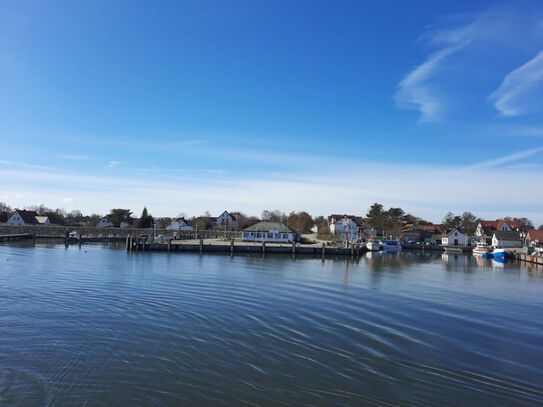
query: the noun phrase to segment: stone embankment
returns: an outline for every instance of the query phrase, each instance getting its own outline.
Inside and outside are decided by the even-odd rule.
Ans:
[[[154,229],[131,228],[104,228],[71,226],[13,226],[4,224],[0,226],[0,235],[32,234],[39,238],[64,238],[68,232],[77,232],[80,236],[97,237],[112,237],[125,238],[129,236],[156,235],[161,235],[167,238],[177,236],[178,239],[207,238],[222,238],[231,239],[240,237],[240,232],[230,231],[183,231],[175,231],[162,229],[152,230]]]

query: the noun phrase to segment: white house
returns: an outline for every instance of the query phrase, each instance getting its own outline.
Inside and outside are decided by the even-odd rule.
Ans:
[[[342,240],[354,241],[359,239],[363,237],[366,228],[361,218],[351,215],[330,215],[328,218],[329,224],[329,228],[331,233],[336,235]]]
[[[459,229],[455,228],[446,233],[442,238],[442,244],[448,246],[467,246],[471,244],[471,239]]]
[[[172,219],[172,223],[166,229],[170,230],[183,231],[192,231],[193,227],[183,218],[185,217],[182,217],[178,218]]]
[[[35,217],[38,225],[46,226],[51,225],[51,223],[48,217],[46,216],[37,216]]]
[[[488,238],[492,237],[495,231],[511,231],[518,230],[521,226],[518,221],[507,221],[498,219],[496,220],[481,220],[478,224],[474,235],[479,238]]]
[[[522,247],[522,241],[519,233],[515,231],[503,231],[499,230],[495,231],[492,237],[492,247],[509,248],[513,248]]]
[[[50,222],[47,216],[40,216],[36,211],[20,210],[16,210],[9,218],[6,223],[8,225],[50,225]]]
[[[215,222],[215,226],[222,229],[226,228],[228,230],[238,230],[239,226],[239,224],[236,218],[231,214],[227,211],[224,211],[222,214],[217,217]]]
[[[295,241],[296,233],[291,229],[279,222],[263,221],[242,230],[242,240],[246,241],[263,242],[274,242],[287,243]]]
[[[113,224],[107,216],[100,219],[96,226],[98,228],[107,228],[115,226]]]

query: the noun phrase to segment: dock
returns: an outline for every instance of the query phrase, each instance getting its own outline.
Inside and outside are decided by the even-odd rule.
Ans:
[[[239,254],[290,254],[294,255],[299,254],[325,256],[347,256],[356,257],[362,255],[368,251],[364,244],[352,244],[347,247],[339,247],[329,246],[324,243],[308,245],[293,243],[271,243],[267,242],[223,241],[214,240],[206,241],[204,239],[194,240],[176,240],[170,239],[165,242],[148,242],[144,239],[136,237],[128,237],[126,240],[126,248],[127,252],[145,252],[149,251],[176,252],[214,253]]]

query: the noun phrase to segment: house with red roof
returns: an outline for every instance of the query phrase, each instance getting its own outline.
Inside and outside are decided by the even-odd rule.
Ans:
[[[520,222],[511,220],[506,220],[499,219],[495,220],[481,220],[478,225],[475,232],[475,236],[480,239],[491,239],[496,231],[510,232],[520,230],[521,226]]]
[[[531,247],[543,247],[543,230],[538,230],[534,229],[528,231],[525,238],[526,244],[526,246]]]

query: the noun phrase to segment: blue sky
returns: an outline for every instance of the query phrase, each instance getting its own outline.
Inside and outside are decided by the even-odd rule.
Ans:
[[[54,207],[104,213],[112,207],[129,207],[138,213],[145,204],[154,215],[198,214],[204,211],[239,210],[258,215],[263,209],[310,210],[314,215],[335,212],[365,213],[371,203],[378,201],[438,222],[447,211],[469,210],[482,217],[525,216],[543,224],[543,4],[538,1],[499,2],[481,1],[383,1],[373,4],[357,1],[199,1],[195,2],[81,1],[7,1],[0,3],[0,199],[14,206],[42,203]]]

